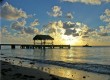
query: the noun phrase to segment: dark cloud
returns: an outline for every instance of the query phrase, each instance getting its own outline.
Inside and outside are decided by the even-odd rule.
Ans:
[[[83,35],[82,38],[88,38],[90,36],[87,35]]]
[[[74,31],[70,29],[66,29],[66,32],[63,34],[67,35],[71,35],[73,32]]]
[[[36,28],[29,27],[25,27],[23,31],[28,34],[37,34],[38,33],[38,29]]]
[[[103,33],[101,32],[96,34],[100,35],[98,36],[108,36],[108,33]]]
[[[80,33],[73,33],[73,35],[72,33],[73,37],[81,36],[78,34]]]
[[[65,29],[72,28],[76,27],[76,24],[71,22],[64,22],[63,25],[64,30]]]
[[[66,18],[71,19],[73,19],[73,14],[70,12],[69,11],[66,15]]]
[[[65,33],[63,34],[68,35],[73,35],[75,38],[75,36],[79,36],[78,32],[77,34],[76,31],[77,33],[76,29],[66,29]]]
[[[50,28],[47,33],[56,33],[56,29],[54,28]]]
[[[23,30],[26,23],[26,21],[24,20],[20,21],[16,21],[11,24],[11,28],[15,30],[19,31]]]

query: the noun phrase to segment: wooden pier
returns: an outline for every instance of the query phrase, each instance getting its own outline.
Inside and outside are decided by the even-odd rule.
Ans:
[[[48,48],[52,49],[57,48],[61,49],[66,48],[70,49],[70,45],[54,45],[53,42],[54,38],[50,37],[52,36],[46,35],[37,35],[33,38],[33,42],[35,43],[31,44],[0,44],[0,49],[3,48],[1,46],[11,46],[11,49],[15,49],[17,47],[15,46],[20,46],[21,49],[36,49],[36,48],[40,49],[44,49]],[[36,41],[40,41],[40,45],[36,44]],[[52,42],[49,44],[49,45],[45,42],[48,41]]]
[[[10,46],[12,48],[10,49],[15,49],[16,47],[17,46],[18,46],[22,49],[44,49],[48,48],[52,49],[57,48],[61,49],[66,48],[70,49],[70,45],[39,45],[25,44],[0,44],[0,50],[2,46]]]

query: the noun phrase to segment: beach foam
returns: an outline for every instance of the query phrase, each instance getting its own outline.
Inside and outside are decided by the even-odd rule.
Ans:
[[[21,57],[15,57],[15,58],[23,60],[28,60],[36,63],[40,63],[54,65],[64,67],[76,69],[85,71],[97,73],[110,75],[110,65],[94,64],[82,63],[69,63],[61,61],[56,61],[48,60],[34,59],[27,58]]]

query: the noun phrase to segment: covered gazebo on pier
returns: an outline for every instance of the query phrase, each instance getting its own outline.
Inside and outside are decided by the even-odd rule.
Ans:
[[[48,35],[37,35],[33,38],[34,42],[34,45],[37,43],[34,41],[39,40],[41,41],[41,45],[45,45],[46,44],[46,40],[50,40],[51,41],[51,45],[53,45],[53,40],[55,39]]]
[[[38,48],[41,49],[50,48],[51,49],[56,48],[60,48],[61,49],[66,48],[70,49],[70,45],[54,45],[53,42],[54,38],[50,37],[52,36],[46,35],[37,35],[32,39],[34,40],[34,44],[0,44],[0,48],[1,50],[1,46],[11,46],[11,49],[15,49],[17,47],[15,46],[20,46],[21,49],[34,49]],[[40,45],[37,44],[37,46],[35,41],[37,40],[39,44],[40,41]],[[49,45],[48,43],[49,41]]]

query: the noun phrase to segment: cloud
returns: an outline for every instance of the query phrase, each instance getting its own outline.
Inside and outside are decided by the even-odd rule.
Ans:
[[[42,34],[46,34],[51,36],[55,39],[54,42],[55,44],[59,44],[59,40],[60,42],[60,44],[69,44],[71,41],[72,43],[71,44],[74,43],[75,39],[77,43],[78,39],[80,39],[82,35],[80,35],[80,32],[83,32],[81,30],[83,29],[79,29],[83,27],[83,24],[79,22],[72,22],[70,21],[64,22],[60,20],[58,21],[51,22],[44,26],[42,30]],[[77,37],[77,41],[76,39]]]
[[[26,22],[27,21],[23,20],[21,21],[15,21],[15,22],[11,24],[11,28],[15,30],[20,32],[22,34],[34,34],[38,33],[38,29],[36,28],[30,27],[32,26],[28,27],[25,26]]]
[[[82,3],[95,5],[100,5],[101,4],[101,0],[81,0],[82,2]]]
[[[3,28],[2,26],[0,33],[0,37],[1,43],[11,43],[9,44],[14,43],[12,44],[16,43],[15,44],[17,43],[20,44],[18,43],[23,44],[21,43],[26,44],[24,43],[30,44],[28,43],[32,44],[33,42],[33,37],[37,34],[39,33],[37,28],[27,27],[23,27],[25,28],[21,30],[23,31],[16,32],[18,31],[12,33],[12,31],[11,33],[9,29],[6,29],[8,28],[4,26]]]
[[[110,2],[110,0],[61,0],[61,1],[74,3],[76,2],[80,2],[85,4],[98,5],[99,5],[106,2],[106,3],[109,2]]]
[[[8,27],[5,26],[1,27],[1,32],[4,33],[8,32],[7,29],[7,28]]]
[[[108,26],[99,26],[99,31],[97,31],[97,35],[102,36],[110,36],[109,33],[110,35],[110,24],[106,25]]]
[[[100,19],[108,24],[105,25],[107,26],[99,26],[99,28],[100,32],[99,30],[97,34],[100,36],[110,36],[110,9],[105,9],[104,14],[100,16]]]
[[[105,2],[110,2],[110,0],[105,0]]]
[[[90,31],[88,27],[86,27],[88,26],[82,23],[78,24],[78,21],[77,23],[69,21],[67,22],[58,21],[56,22],[52,22],[44,26],[43,30],[45,34],[53,34],[66,35],[73,35],[71,36],[75,37],[79,36],[88,34]],[[86,33],[87,34],[85,34],[85,33]]]
[[[24,20],[20,21],[16,21],[11,24],[11,28],[15,30],[19,31],[23,30],[26,23],[26,21]]]
[[[22,31],[16,32],[11,33],[10,30],[7,29],[7,27],[2,27],[0,33],[1,44],[2,43],[11,43],[9,44],[14,43],[12,44],[16,43],[15,44],[17,43],[20,44],[18,43],[23,44],[21,43],[26,44],[24,43],[30,44],[28,43],[32,44],[33,42],[33,37],[37,34],[39,33],[37,28],[28,27],[24,27],[24,29]]]
[[[106,29],[109,34],[110,32],[110,24],[107,24]]]
[[[97,35],[102,36],[108,36],[108,33],[104,33],[100,32],[101,33],[97,33]]]
[[[106,9],[103,15],[100,16],[100,19],[105,22],[110,23],[110,9]]]
[[[70,35],[74,32],[73,31],[72,29],[66,29],[65,35]]]
[[[1,34],[4,35],[9,35],[10,33],[7,28],[8,27],[5,26],[1,27]]]
[[[91,41],[95,43],[94,41],[98,41],[98,42],[106,39],[108,41],[105,43],[109,43],[110,37],[110,24],[109,24],[105,26],[100,26],[99,28],[95,29],[93,29],[88,26],[87,25],[80,22],[72,22],[70,21],[64,22],[60,20],[59,21],[49,22],[48,24],[44,25],[44,26],[41,32],[36,28],[35,27],[31,27],[25,26],[25,21],[24,19],[24,23],[22,19],[22,21],[18,21],[17,24],[24,27],[21,29],[17,28],[17,29],[15,28],[17,31],[13,33],[10,33],[7,28],[8,27],[2,27],[1,30],[2,34],[0,34],[0,37],[3,36],[1,41],[4,43],[33,43],[32,38],[37,34],[47,34],[51,36],[55,39],[54,42],[56,44],[64,44],[66,41],[68,45],[68,42],[72,41],[74,43],[75,38],[77,43],[78,39],[82,40],[84,42]]]
[[[70,12],[69,11],[66,15],[67,18],[69,19],[73,19],[73,14]]]
[[[36,35],[24,34],[20,34],[15,33],[11,34],[7,34],[9,35],[3,34],[1,34],[0,38],[2,35],[1,41],[2,45],[3,43],[7,44],[6,43],[12,44],[10,43],[14,44],[18,43],[19,44],[32,44],[33,42],[33,37]]]
[[[105,15],[108,16],[110,16],[110,10],[108,9],[105,10]]]
[[[32,27],[38,26],[39,24],[39,23],[38,19],[36,19],[29,25]]]
[[[52,7],[52,11],[51,12],[47,12],[48,15],[55,17],[61,17],[62,15],[61,7],[57,6],[53,6],[55,7]]]
[[[90,34],[90,33],[94,31],[95,30],[88,28],[90,27],[85,24],[78,22],[73,22],[67,21],[69,22],[64,22],[64,24],[63,28],[66,30],[70,29],[71,30],[66,32],[67,34],[67,32],[71,33],[70,32],[73,34],[69,34],[75,36],[73,37],[77,36],[75,37],[80,36],[86,36]]]
[[[78,33],[73,33],[72,36],[75,37],[80,36]]]
[[[62,32],[63,28],[63,23],[60,19],[60,21],[56,22],[58,21],[51,22],[45,25],[44,25],[42,30],[44,34],[61,34],[63,31]]]
[[[90,28],[90,27],[85,24],[78,22],[72,22],[70,21],[64,22],[60,20],[61,21],[57,21],[51,22],[44,26],[42,31],[44,35],[45,34],[52,35],[53,38],[54,36],[57,40],[57,38],[63,39],[62,38],[61,36],[65,35],[66,36],[72,36],[73,38],[78,37],[76,38],[88,39],[88,41],[91,37],[91,40],[95,40],[96,38],[96,40],[100,38],[102,38],[109,37],[110,35],[110,24],[109,24],[106,26],[99,26],[99,28],[95,29]]]
[[[0,43],[2,43],[6,41],[7,39],[8,41],[7,37],[8,39],[11,34],[11,32],[9,32],[6,26],[2,26],[4,27],[1,27],[0,34]],[[4,37],[5,37],[5,38],[4,39]]]
[[[82,36],[82,38],[89,38],[89,36],[85,35],[87,36]]]
[[[63,28],[65,29],[72,28],[76,27],[76,24],[73,22],[69,21],[67,22],[63,22]]]
[[[20,18],[27,18],[27,14],[21,9],[18,9],[14,7],[6,2],[1,8],[1,18],[3,18],[9,20],[16,20]]]
[[[29,34],[37,34],[38,33],[38,29],[36,28],[28,27],[24,27],[24,28],[23,32]]]
[[[27,18],[32,18],[37,15],[35,14],[31,14],[27,16],[29,17]]]

